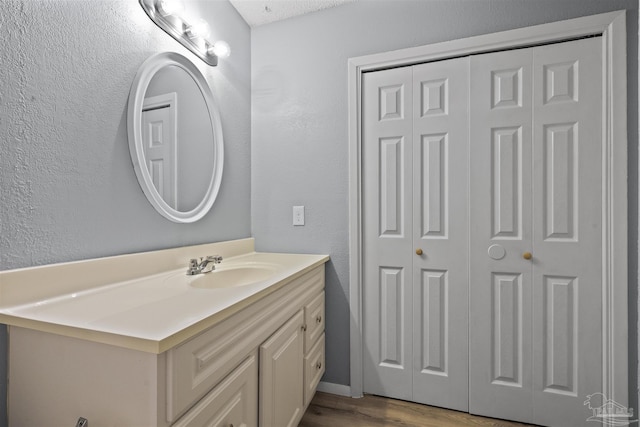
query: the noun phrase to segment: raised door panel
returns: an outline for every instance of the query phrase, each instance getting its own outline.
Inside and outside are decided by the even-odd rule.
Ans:
[[[258,426],[258,369],[257,354],[253,354],[244,361],[188,412],[174,424],[174,427],[227,427],[231,426],[244,427]]]
[[[412,291],[413,311],[413,401],[460,410],[468,409],[468,210],[467,205],[468,183],[468,80],[469,58],[460,58],[418,65],[413,67],[413,217],[413,247],[406,255],[413,263]],[[423,251],[418,256],[417,249]]]
[[[586,397],[602,391],[601,309],[602,253],[602,134],[601,37],[534,48],[534,119],[533,123],[534,157],[533,280],[534,346],[533,423],[547,425],[582,426],[592,412],[583,404]]]
[[[492,273],[491,286],[491,311],[494,315],[491,324],[492,347],[490,350],[494,356],[492,357],[491,378],[493,384],[514,387],[522,387],[523,369],[522,363],[523,333],[522,315],[523,311],[522,288],[522,274]]]
[[[363,232],[365,249],[364,256],[363,316],[364,320],[364,392],[404,399],[412,399],[412,337],[411,333],[412,305],[412,185],[413,110],[412,69],[408,67],[365,74],[363,78],[363,202],[364,219]]]
[[[532,262],[523,258],[523,253],[532,251],[531,231],[532,189],[531,177],[532,143],[531,127],[532,49],[523,49],[475,56],[471,58],[470,117],[470,253],[469,384],[470,413],[529,422],[532,418],[531,400],[532,378],[531,292]]]
[[[259,407],[260,427],[295,427],[303,415],[304,409],[304,384],[303,348],[304,344],[303,333],[304,313],[300,310],[265,342],[260,347],[260,403]]]

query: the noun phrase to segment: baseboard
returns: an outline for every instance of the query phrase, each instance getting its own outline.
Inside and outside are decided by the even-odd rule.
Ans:
[[[342,396],[351,397],[351,387],[344,385],[325,382],[320,382],[317,387],[317,391],[338,395]]]

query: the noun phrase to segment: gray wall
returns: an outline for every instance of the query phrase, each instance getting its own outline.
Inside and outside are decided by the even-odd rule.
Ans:
[[[327,367],[324,381],[349,385],[348,177],[347,64],[348,58],[610,11],[628,8],[628,13],[629,175],[629,247],[630,281],[629,285],[631,402],[636,402],[637,374],[637,324],[638,148],[638,76],[638,0],[436,0],[424,1],[381,0],[359,2],[256,28],[252,32],[252,228],[259,250],[327,253],[331,255],[326,287]],[[291,227],[291,205],[306,205],[308,221],[304,227]]]
[[[196,5],[212,27],[213,35],[227,40],[234,49],[233,54],[214,68],[206,65],[153,24],[135,0],[72,1],[60,0],[3,0],[0,10],[0,32],[3,42],[0,47],[0,136],[0,199],[0,270],[246,237],[250,235],[250,29],[227,1],[216,1]],[[172,223],[156,212],[145,197],[136,179],[128,149],[126,117],[127,98],[134,77],[143,60],[160,51],[176,51],[190,58],[205,75],[220,106],[225,143],[225,168],[220,193],[211,211],[203,220],[189,225]]]
[[[248,237],[250,232],[250,29],[227,1],[187,2],[187,8],[194,6],[211,25],[213,37],[226,40],[232,47],[232,55],[214,68],[207,66],[152,23],[136,0],[2,0],[0,10],[0,187],[0,270]],[[220,194],[210,213],[197,223],[188,225],[171,223],[155,211],[145,197],[137,182],[128,150],[126,119],[127,100],[131,84],[138,68],[149,56],[162,51],[175,51],[190,58],[205,75],[220,106],[225,143],[225,167]],[[0,333],[0,384],[6,384],[6,341]],[[0,426],[5,419],[5,405],[0,405]],[[0,402],[6,402],[5,391],[0,386]]]

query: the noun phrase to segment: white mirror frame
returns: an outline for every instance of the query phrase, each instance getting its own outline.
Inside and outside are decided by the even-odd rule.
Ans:
[[[224,159],[223,138],[220,118],[218,110],[214,102],[212,92],[205,78],[196,66],[184,56],[174,52],[163,52],[148,58],[140,67],[134,79],[129,95],[127,117],[129,148],[136,176],[145,195],[154,208],[167,219],[179,223],[191,223],[199,220],[210,210],[217,196],[221,183]],[[164,201],[154,185],[150,174],[146,166],[145,161],[142,133],[142,113],[145,94],[152,79],[159,70],[167,66],[177,66],[190,75],[197,85],[205,101],[213,130],[214,162],[213,160],[211,179],[206,193],[201,202],[192,210],[183,212],[173,208]]]

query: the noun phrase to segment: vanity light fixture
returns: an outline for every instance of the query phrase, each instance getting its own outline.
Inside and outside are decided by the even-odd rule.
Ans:
[[[205,39],[210,36],[210,28],[208,23],[203,19],[199,19],[194,22],[189,26],[185,29],[185,33],[189,38],[194,39],[200,38]]]
[[[184,11],[184,5],[183,1],[179,0],[158,0],[157,5],[158,11],[164,16],[174,16],[181,15]]]
[[[224,41],[220,40],[213,43],[213,44],[209,49],[213,55],[217,56],[219,58],[225,58],[230,56],[230,47],[228,43]]]
[[[222,41],[211,42],[209,39],[210,31],[209,25],[204,19],[188,20],[184,13],[185,8],[182,0],[139,0],[140,4],[146,13],[154,23],[168,34],[209,65],[214,66],[218,65],[218,58],[224,57],[228,57],[230,53],[230,47],[226,42]]]

